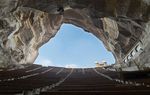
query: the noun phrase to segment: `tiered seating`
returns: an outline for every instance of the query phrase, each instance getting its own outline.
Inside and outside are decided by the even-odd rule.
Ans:
[[[82,94],[91,95],[114,95],[126,94],[130,95],[134,93],[136,93],[136,95],[144,95],[149,92],[150,92],[150,88],[144,87],[146,86],[139,86],[123,84],[117,82],[113,80],[110,80],[102,76],[101,77],[98,73],[97,74],[93,68],[88,68],[90,69],[84,69],[85,74],[84,72],[83,74],[81,69],[75,69],[71,75],[70,77],[57,87],[56,87],[53,89],[46,92],[43,92],[39,95],[84,95]],[[107,73],[111,75],[112,74],[116,74],[111,76],[113,77],[119,75],[114,73],[110,71],[109,73],[105,70],[101,69],[97,70],[102,73]]]
[[[147,71],[138,71],[130,72],[132,71],[128,72],[130,71],[126,72],[128,71],[124,72],[121,73],[124,80],[136,82],[141,84],[150,86],[150,71],[149,70]]]
[[[114,79],[118,78],[119,80],[121,78],[120,73],[121,72],[111,71],[100,68],[95,68],[97,71],[109,76]]]
[[[12,95],[16,94],[29,95],[68,95],[80,95],[84,94],[89,95],[116,95],[125,94],[129,95],[133,94],[140,95],[149,95],[150,91],[150,87],[148,87],[144,85],[138,85],[127,83],[126,82],[122,83],[115,80],[121,78],[119,73],[113,71],[109,71],[104,69],[96,68],[80,68],[76,69],[56,67],[43,67],[39,65],[30,65],[23,69],[14,70],[8,71],[0,71],[0,95]],[[140,82],[144,82],[148,83],[149,81],[148,80],[150,79],[143,79],[138,80],[136,79],[132,79]],[[130,75],[131,72],[122,72],[126,75]],[[130,77],[127,81],[131,80]]]
[[[146,86],[146,84],[149,85],[150,85],[150,74],[149,76],[150,72],[149,70],[147,71],[124,71],[120,72],[110,71],[107,70],[107,71],[101,68],[96,68],[96,70],[113,78],[114,79],[119,79],[125,81],[130,81],[130,82],[143,84],[143,82]]]
[[[8,70],[4,71],[0,71],[0,80],[8,79],[20,77],[26,75],[28,75],[30,73],[25,71],[28,71],[33,70],[33,69],[41,67],[40,65],[31,65],[27,67],[22,69],[10,70],[6,71]],[[26,72],[26,73],[25,74],[25,72]]]
[[[56,83],[63,78],[70,72],[68,71],[63,72],[65,73],[61,73],[57,75],[56,74],[60,69],[61,68],[53,67],[42,67],[41,69],[35,70],[28,72],[24,72],[26,71],[30,70],[29,69],[21,71],[22,74],[20,75],[25,75],[25,77],[18,79],[10,81],[1,81],[0,84],[0,95],[10,94],[10,95],[18,93],[22,93],[24,90],[24,92],[27,91],[31,91],[35,89],[35,88],[39,88]],[[15,76],[12,76],[8,78],[14,77]],[[7,70],[5,73],[7,74]],[[34,67],[33,69],[35,69]],[[19,71],[18,73],[20,73]],[[9,74],[9,71],[8,72]]]

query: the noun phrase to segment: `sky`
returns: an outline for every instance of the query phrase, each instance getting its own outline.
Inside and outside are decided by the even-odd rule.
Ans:
[[[92,34],[84,31],[83,29],[71,24],[62,24],[62,25],[56,36],[51,39],[39,49],[39,54],[37,58],[34,63],[37,64],[39,64],[45,66],[52,66],[63,67],[82,68],[91,68],[95,67],[95,62],[100,62],[105,61],[109,64],[115,63],[115,61],[114,57],[112,53],[107,51],[102,42]]]

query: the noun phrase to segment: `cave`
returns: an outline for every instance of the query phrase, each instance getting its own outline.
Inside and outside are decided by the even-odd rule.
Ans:
[[[37,88],[31,91],[23,90],[23,95],[35,95],[31,92],[38,92],[44,91],[49,88],[52,88],[60,84],[71,75],[72,72],[74,72],[72,78],[82,76],[81,73],[84,74],[84,72],[93,74],[93,72],[102,76],[96,80],[102,81],[104,77],[105,79],[110,81],[114,80],[117,82],[124,84],[128,84],[130,89],[130,85],[134,84],[132,89],[128,93],[133,94],[134,90],[134,85],[138,89],[144,88],[137,94],[142,95],[147,93],[143,90],[149,91],[149,81],[148,84],[145,77],[149,77],[150,59],[149,60],[150,54],[150,33],[150,0],[86,0],[1,0],[0,3],[0,69],[1,73],[3,77],[0,81],[3,85],[0,89],[6,88],[3,83],[13,81],[16,86],[16,80],[21,81],[40,74],[44,74],[52,69],[49,69],[40,73],[36,73],[25,76],[21,70],[25,70],[29,67],[26,73],[38,70],[43,67],[33,66],[33,64],[38,55],[38,51],[41,46],[48,42],[51,38],[55,37],[56,34],[60,28],[60,26],[64,23],[72,24],[82,28],[87,32],[91,33],[101,40],[108,51],[112,52],[116,60],[115,64],[105,68],[101,69],[85,69],[87,70],[78,69],[73,71],[67,68],[63,73],[70,72],[65,78],[60,80],[57,84],[46,86],[43,82],[44,88]],[[128,87],[126,88],[120,88],[120,90],[124,90],[124,92],[113,92],[119,94],[128,91]],[[10,94],[12,90],[5,90],[3,91],[1,90],[0,93],[8,92]],[[132,80],[138,81],[136,83],[130,82],[130,76]],[[60,68],[54,68],[61,70],[56,75],[62,72],[64,70]],[[12,79],[11,74],[17,74]],[[41,94],[42,95],[49,95],[47,93]],[[40,82],[44,80],[44,75]],[[123,87],[117,83],[118,87]],[[139,75],[139,78],[133,75]],[[64,92],[65,95],[70,92]],[[80,74],[75,74],[80,71]],[[92,76],[90,77],[87,75],[88,78],[92,78]],[[21,75],[18,75],[19,71]],[[34,70],[29,70],[32,68]],[[107,69],[106,71],[103,69]],[[24,83],[24,87],[26,87]],[[30,88],[31,84],[28,88]],[[112,91],[110,88],[110,92]]]
[[[108,51],[112,52],[116,60],[115,66],[114,67],[123,69],[124,70],[128,70],[128,69],[132,70],[129,66],[130,62],[133,67],[133,70],[143,70],[145,67],[149,67],[149,45],[148,47],[149,41],[148,37],[149,29],[149,1],[145,0],[135,0],[134,2],[129,0],[125,2],[118,0],[114,0],[110,1],[106,0],[88,0],[80,1],[76,0],[70,1],[65,0],[59,1],[46,1],[34,0],[30,1],[26,0],[21,0],[17,1],[11,0],[13,1],[1,1],[1,17],[0,21],[1,25],[1,30],[0,34],[1,38],[0,60],[0,65],[2,68],[9,67],[15,67],[19,68],[20,64],[33,64],[38,55],[38,49],[56,35],[61,25],[64,23],[72,24],[82,28],[87,32],[90,32],[103,42]],[[131,56],[131,52],[135,51],[135,47],[140,44],[141,48],[139,52],[135,52],[137,57],[128,58],[128,56]],[[137,64],[135,64],[131,61],[136,61]],[[136,2],[136,4],[133,3]],[[135,11],[132,10],[135,9]]]

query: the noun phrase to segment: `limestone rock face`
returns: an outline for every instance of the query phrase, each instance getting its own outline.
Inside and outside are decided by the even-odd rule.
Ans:
[[[70,23],[80,27],[87,31],[91,33],[101,40],[102,40],[106,48],[113,53],[116,59],[116,64],[129,64],[124,62],[126,59],[131,62],[128,56],[137,44],[138,43],[142,43],[142,48],[145,52],[140,53],[139,56],[134,59],[137,63],[142,64],[149,63],[148,56],[150,52],[149,51],[150,47],[148,43],[150,43],[149,36],[150,26],[149,22],[150,20],[150,0],[0,0],[0,67],[7,67],[13,65],[20,64],[33,63],[38,55],[38,49],[52,38],[56,34],[60,27],[62,23]],[[136,58],[144,59],[141,61],[137,60]],[[129,68],[129,65],[125,66]],[[138,68],[143,68],[142,66]]]

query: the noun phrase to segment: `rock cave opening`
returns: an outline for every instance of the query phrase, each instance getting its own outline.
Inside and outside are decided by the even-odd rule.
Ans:
[[[115,63],[115,59],[112,53],[107,50],[104,45],[103,42],[96,37],[92,34],[87,32],[83,29],[79,27],[72,24],[63,23],[55,36],[51,39],[45,44],[39,48],[39,54],[34,63],[35,64],[37,64],[45,66],[65,67],[68,68],[92,68],[97,66],[99,65],[95,63],[103,64],[105,62],[108,64],[106,65],[110,65]]]
[[[149,95],[150,91],[150,0],[0,0],[0,95],[99,95],[103,94],[108,95],[118,95],[123,94],[130,95],[134,94],[139,95]],[[81,57],[91,56],[93,51],[100,54],[97,55],[94,60],[86,57],[86,61],[91,60],[90,64],[95,65],[95,61],[101,61],[100,55],[105,55],[96,45],[100,45],[99,42],[101,40],[107,50],[112,52],[116,63],[108,66],[103,65],[97,68],[65,68],[52,66],[53,63],[58,63],[49,58],[53,61],[44,61],[51,64],[49,66],[45,66],[34,64],[33,63],[39,55],[39,49],[41,49],[50,43],[51,46],[55,39],[62,41],[57,47],[47,46],[48,50],[43,54],[52,54],[60,64],[64,63],[60,58],[64,59],[65,54],[68,61],[72,56],[66,53],[67,48],[71,46],[77,50],[77,52],[72,49],[69,51],[82,54],[78,54],[74,57],[79,57],[80,61],[85,60]],[[81,28],[80,30],[84,30],[87,32],[81,32],[91,36],[90,41],[85,41],[91,45],[87,46],[83,44],[79,45],[74,43],[84,37],[77,31],[65,30],[68,36],[72,32],[76,33],[72,36],[56,39],[62,32],[58,31],[65,25],[63,23],[73,24]],[[64,52],[58,56],[54,52],[54,50],[50,50],[50,48],[54,48],[59,52]],[[95,45],[91,42],[94,38],[98,39],[98,43]],[[65,45],[64,38],[71,42],[69,45]],[[69,62],[72,64],[80,63],[75,61]],[[68,37],[73,38],[74,41],[69,40]],[[78,47],[83,45],[82,50]],[[62,49],[62,44],[66,47]],[[103,63],[108,60],[104,59]],[[82,62],[80,65],[86,63]],[[90,50],[87,49],[91,46]],[[44,63],[43,61],[38,63]]]
[[[2,3],[1,9],[0,28],[0,67],[3,68],[8,68],[8,67],[12,68],[16,67],[17,68],[22,64],[33,64],[38,55],[38,49],[56,35],[62,23],[67,23],[76,25],[89,32],[94,35],[103,42],[107,50],[112,52],[115,58],[115,64],[113,68],[132,71],[137,70],[143,70],[149,68],[149,44],[150,42],[149,37],[150,23],[149,21],[150,5],[149,1],[145,0],[128,0],[128,2],[120,0],[111,0],[113,1],[106,0],[84,0],[80,1],[76,0],[64,0],[58,1],[54,0],[50,1],[32,0],[34,1],[26,0],[22,0],[16,1],[10,0],[2,0],[0,3]],[[137,45],[141,47],[140,51],[135,52]]]

